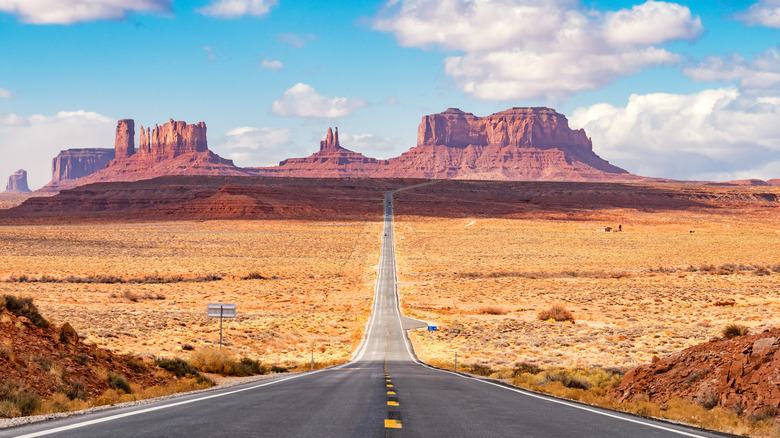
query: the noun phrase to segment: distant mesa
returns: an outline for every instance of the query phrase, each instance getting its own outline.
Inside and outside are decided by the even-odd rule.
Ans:
[[[208,149],[206,123],[192,124],[173,120],[153,128],[140,126],[137,147],[134,119],[119,120],[117,124],[114,149],[72,149],[61,152],[54,161],[52,181],[41,191],[55,191],[95,182],[132,181],[169,175],[262,176],[325,178],[412,178],[537,181],[669,182],[669,180],[633,175],[601,158],[593,151],[592,142],[583,129],[571,130],[565,116],[547,107],[513,108],[484,117],[479,117],[456,108],[450,108],[440,113],[423,116],[418,128],[417,145],[398,157],[382,160],[369,157],[340,146],[337,128],[329,128],[319,150],[308,157],[284,159],[276,167],[238,168],[231,160],[223,159]],[[775,184],[758,180],[746,180],[727,184],[752,185]]]
[[[27,174],[26,170],[20,169],[10,175],[7,183],[5,193],[13,193],[17,194],[22,193],[30,193],[31,191],[28,186],[27,179]]]
[[[115,157],[115,150],[106,148],[82,148],[80,149],[70,149],[61,151],[52,161],[52,178],[49,183],[37,191],[44,192],[56,192],[65,189],[72,188],[83,183],[79,180],[105,168]]]

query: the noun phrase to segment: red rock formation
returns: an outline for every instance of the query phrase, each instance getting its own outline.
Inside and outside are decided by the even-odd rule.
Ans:
[[[638,367],[625,375],[621,384],[611,396],[623,400],[635,400],[641,397],[648,397],[651,402],[662,404],[674,397],[700,402],[709,399],[723,408],[730,409],[738,405],[748,414],[769,407],[780,408],[780,328],[756,335],[738,337],[728,340],[717,340],[695,346],[668,357],[654,359],[652,364]]]
[[[28,186],[27,179],[27,173],[24,169],[20,169],[9,176],[6,188],[5,193],[30,193],[31,191]]]
[[[168,123],[151,129],[140,126],[139,147],[137,153],[127,155],[124,150],[128,150],[126,134],[134,124],[132,118],[118,121],[115,145],[116,157],[102,170],[79,180],[78,185],[96,182],[111,181],[133,181],[167,175],[249,175],[249,172],[235,166],[232,161],[221,158],[208,149],[205,123],[189,124],[171,119]],[[133,144],[132,139],[129,144]]]
[[[135,133],[134,128],[134,120],[129,119],[118,120],[116,131],[115,142],[115,156],[123,158],[129,157],[135,153],[134,140]]]
[[[340,146],[338,136],[338,127],[333,131],[330,127],[324,140],[320,142],[320,150],[306,158],[292,158],[281,161],[278,166],[272,167],[251,169],[253,174],[261,176],[286,176],[320,178],[357,177],[372,177],[382,165],[386,165],[387,161],[377,160],[349,150]]]
[[[388,174],[406,177],[520,180],[572,180],[609,181],[630,180],[638,178],[598,157],[592,150],[592,143],[583,130],[570,130],[566,117],[548,108],[514,108],[485,117],[480,117],[452,108],[438,114],[424,116],[418,128],[418,146],[396,158],[390,159],[388,167],[378,173],[384,176]]]
[[[115,149],[91,148],[86,148],[82,149],[71,149],[62,151],[52,160],[52,180],[45,186],[37,191],[46,192],[54,192],[65,189],[74,187],[78,185],[77,180],[92,174],[105,168],[115,157]]]
[[[387,160],[377,160],[342,148],[338,142],[338,136],[329,129],[326,139],[320,143],[320,151],[309,157],[283,160],[278,166],[254,169],[253,174],[274,176],[339,177],[386,177],[503,180],[639,181],[645,179],[628,173],[600,158],[593,152],[591,141],[583,130],[570,130],[566,117],[548,108],[515,108],[485,117],[480,117],[452,108],[441,113],[424,116],[418,128],[417,146],[398,157]]]

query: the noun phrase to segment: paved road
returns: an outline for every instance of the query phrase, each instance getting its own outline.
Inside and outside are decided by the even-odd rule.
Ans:
[[[385,222],[373,313],[364,342],[352,362],[329,369],[283,377],[244,386],[198,394],[138,407],[113,409],[102,413],[75,416],[67,419],[38,423],[21,428],[1,430],[0,436],[118,437],[217,437],[221,436],[296,437],[601,437],[712,437],[717,435],[570,403],[428,367],[416,361],[405,335],[405,329],[421,325],[418,321],[400,317],[398,306],[392,220],[392,192],[386,196]]]

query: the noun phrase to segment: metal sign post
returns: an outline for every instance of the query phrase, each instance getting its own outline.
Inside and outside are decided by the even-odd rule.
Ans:
[[[220,317],[220,330],[219,345],[221,350],[222,342],[222,318],[236,318],[236,304],[218,303],[208,303],[207,308],[207,317]]]

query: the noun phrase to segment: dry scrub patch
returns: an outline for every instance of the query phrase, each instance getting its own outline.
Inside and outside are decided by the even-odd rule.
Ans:
[[[741,324],[756,332],[780,324],[780,255],[780,220],[774,212],[741,212],[734,210],[650,213],[624,210],[589,212],[580,219],[436,219],[405,216],[395,222],[403,314],[439,324],[438,332],[414,331],[410,336],[421,358],[451,367],[456,349],[462,364],[479,363],[495,368],[510,367],[519,360],[546,366],[571,367],[607,366],[629,368],[719,336],[726,324]],[[559,303],[571,312],[576,323],[537,320],[537,314]],[[596,232],[597,227],[622,225],[623,232]]]
[[[113,351],[154,356],[188,355],[185,350],[216,345],[219,338],[219,320],[205,317],[207,303],[222,301],[238,305],[238,318],[224,320],[224,341],[239,355],[258,359],[265,364],[294,368],[309,360],[312,348],[318,364],[346,360],[360,340],[369,312],[382,224],[374,221],[352,222],[213,221],[169,223],[0,227],[0,294],[34,297],[37,306],[57,325],[68,321],[83,338]],[[80,282],[67,279],[118,278],[121,282]],[[14,281],[21,276],[36,279],[44,277],[52,281]]]

